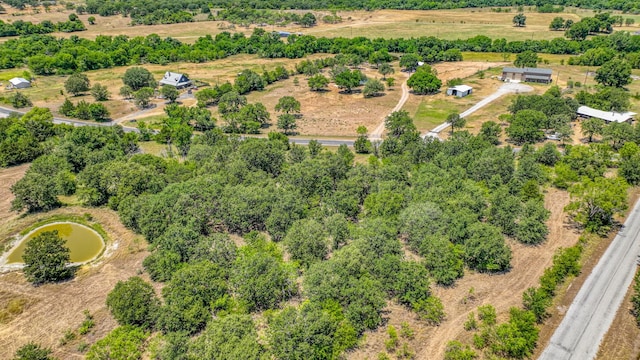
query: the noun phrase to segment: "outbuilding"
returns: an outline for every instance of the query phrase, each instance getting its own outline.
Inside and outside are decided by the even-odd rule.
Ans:
[[[192,85],[192,81],[188,79],[186,75],[178,73],[170,72],[166,72],[163,78],[159,82],[161,86],[166,85],[173,86],[179,89],[187,87]]]
[[[27,88],[31,87],[31,82],[28,80],[20,77],[16,77],[9,80],[9,84],[8,88],[13,89],[20,89]]]
[[[578,116],[584,119],[595,118],[601,119],[607,124],[612,122],[621,123],[625,122],[630,123],[634,120],[636,113],[632,112],[626,112],[622,113],[610,111],[604,111],[596,109],[586,106],[580,106],[576,112]]]
[[[472,87],[471,87],[467,85],[457,85],[447,89],[446,93],[448,94],[446,95],[450,95],[458,97],[463,97],[471,94],[472,92]]]
[[[505,67],[502,72],[501,81],[518,82],[532,82],[543,83],[547,84],[552,82],[551,75],[552,77],[552,70],[543,68],[526,68]]]

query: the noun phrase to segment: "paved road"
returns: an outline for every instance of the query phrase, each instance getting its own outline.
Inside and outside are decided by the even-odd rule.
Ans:
[[[618,234],[608,248],[579,291],[560,325],[553,334],[547,347],[538,360],[590,360],[596,357],[601,341],[611,325],[618,310],[634,277],[640,250],[640,201],[638,201],[629,215],[622,230]]]
[[[480,101],[470,108],[460,114],[460,117],[464,118],[470,115],[485,106],[496,100],[505,94],[514,93],[518,94],[519,93],[529,92],[533,90],[532,87],[524,84],[516,83],[504,83],[497,91]],[[439,138],[439,133],[451,125],[446,122],[422,135],[423,138],[430,137]]]
[[[409,92],[407,84],[407,79],[401,85],[402,93],[401,97],[395,107],[391,110],[390,114],[397,111],[400,111],[408,99],[409,97]],[[371,141],[382,140],[382,135],[384,131],[385,127],[385,122],[387,115],[385,115],[382,120],[382,121],[370,135],[369,138]]]

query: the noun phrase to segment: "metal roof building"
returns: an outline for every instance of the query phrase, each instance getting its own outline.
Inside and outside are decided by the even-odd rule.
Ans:
[[[9,80],[10,85],[7,87],[12,88],[19,89],[31,87],[31,85],[30,81],[20,77],[16,77]]]
[[[634,120],[634,116],[638,114],[631,112],[627,112],[623,113],[608,111],[604,111],[596,109],[591,108],[587,106],[580,106],[576,112],[580,117],[585,118],[596,118],[601,119],[607,123],[615,122],[619,123],[626,122],[630,122]]]
[[[193,83],[185,75],[178,73],[170,72],[166,72],[164,76],[160,81],[160,85],[168,85],[173,86],[177,88],[183,88],[191,85]]]
[[[447,95],[451,95],[459,97],[463,97],[468,95],[472,93],[472,87],[467,85],[457,85],[447,89],[447,92],[446,90]]]
[[[520,82],[520,81],[527,82],[551,83],[552,70],[543,68],[526,68],[504,67],[502,73],[501,80],[505,81]]]

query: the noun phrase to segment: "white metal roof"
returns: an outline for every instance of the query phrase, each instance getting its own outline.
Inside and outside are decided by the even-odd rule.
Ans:
[[[16,77],[9,80],[9,82],[13,85],[15,85],[23,83],[29,83],[31,82],[23,78],[19,77]]]
[[[633,118],[637,114],[633,112],[618,113],[620,112],[604,111],[600,110],[591,108],[587,106],[580,106],[577,110],[577,114],[590,117],[597,118],[601,119],[607,122],[619,122],[617,123],[625,122]]]
[[[453,89],[454,89],[460,92],[467,92],[473,89],[471,88],[473,87],[466,85],[457,85],[450,88]]]
[[[171,72],[167,71],[164,76],[163,79],[160,80],[160,84],[164,84],[169,85],[178,86],[189,83],[189,81],[183,74]]]

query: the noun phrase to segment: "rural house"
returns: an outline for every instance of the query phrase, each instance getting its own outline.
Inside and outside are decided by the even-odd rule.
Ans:
[[[552,69],[536,68],[523,68],[505,67],[502,72],[501,81],[518,82],[532,82],[545,83],[547,84],[552,82],[551,75],[552,77]]]
[[[624,122],[631,123],[634,119],[636,113],[632,112],[628,112],[622,113],[610,111],[604,111],[596,109],[591,108],[587,106],[580,106],[576,112],[578,116],[584,119],[595,118],[602,119],[606,124],[613,122],[620,123]]]
[[[463,97],[471,94],[472,92],[472,87],[471,87],[467,85],[457,85],[447,89],[446,94],[448,95],[452,95],[458,97]]]
[[[11,79],[10,78],[8,88],[11,89],[20,89],[27,88],[31,87],[31,83],[30,81],[20,77],[16,77]]]
[[[163,78],[159,82],[161,86],[166,85],[173,86],[179,89],[187,87],[193,84],[184,74],[182,74],[171,72],[166,72]]]

